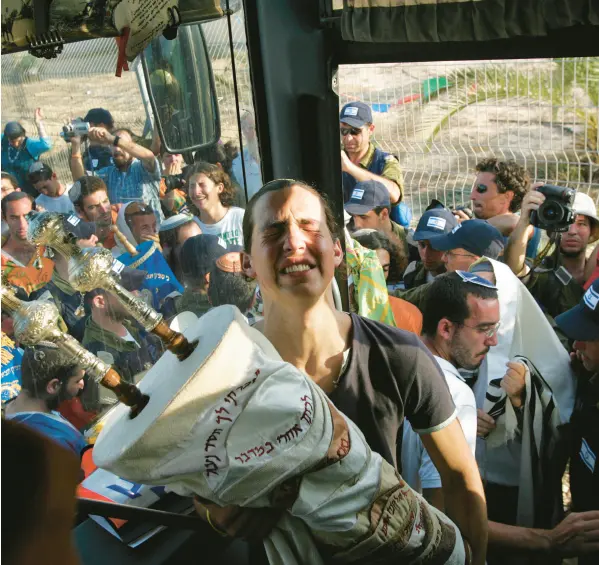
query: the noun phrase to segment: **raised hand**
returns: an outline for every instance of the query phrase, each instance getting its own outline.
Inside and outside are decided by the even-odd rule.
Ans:
[[[501,386],[507,394],[514,408],[520,408],[524,401],[525,388],[526,366],[520,363],[507,362],[508,370],[501,382]]]

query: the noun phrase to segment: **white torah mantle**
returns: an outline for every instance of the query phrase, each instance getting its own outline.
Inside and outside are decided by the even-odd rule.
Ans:
[[[413,491],[381,456],[371,451],[359,429],[330,403],[324,392],[310,378],[283,360],[265,336],[250,327],[236,307],[222,306],[209,311],[184,332],[189,341],[199,340],[194,353],[183,362],[167,351],[137,385],[150,399],[137,418],[130,419],[130,409],[122,404],[115,409],[99,436],[93,451],[94,463],[124,478],[138,483],[163,485],[183,496],[197,495],[222,506],[276,507],[288,510],[264,543],[271,565],[338,563],[407,563],[464,564],[465,552],[460,532],[450,520]]]

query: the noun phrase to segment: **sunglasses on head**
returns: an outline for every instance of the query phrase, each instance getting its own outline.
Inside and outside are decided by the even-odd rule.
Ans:
[[[457,270],[456,272],[461,279],[465,282],[472,283],[484,287],[495,290],[498,288],[492,283],[486,279],[480,276],[473,273]]]
[[[344,137],[350,134],[353,136],[357,136],[361,134],[362,133],[362,129],[360,128],[356,128],[352,127],[350,128],[340,128],[340,132],[342,137]]]
[[[134,203],[128,206],[125,212],[125,218],[127,219],[134,216],[154,214],[153,209],[150,208],[136,202]]]

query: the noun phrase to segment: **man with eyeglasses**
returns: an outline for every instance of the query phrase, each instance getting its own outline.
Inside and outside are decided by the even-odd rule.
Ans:
[[[429,240],[432,248],[443,253],[443,260],[447,272],[454,272],[459,270],[466,271],[477,261],[482,257],[496,259],[502,254],[504,245],[501,233],[489,223],[483,220],[469,220],[459,224],[446,234],[433,237]],[[394,291],[392,294],[410,302],[422,310],[424,300],[430,290],[431,282],[406,291]]]
[[[340,114],[340,131],[343,148],[341,154],[344,202],[348,202],[351,197],[356,183],[367,181],[377,181],[385,186],[388,191],[392,208],[392,218],[402,225],[407,225],[400,216],[399,206],[403,197],[403,177],[398,160],[394,156],[379,149],[372,143],[371,138],[375,128],[373,121],[371,108],[362,102],[352,102],[343,107]]]
[[[441,275],[432,282],[423,307],[423,333],[422,340],[441,367],[457,410],[458,418],[471,451],[475,454],[477,429],[477,414],[475,397],[471,389],[461,378],[458,369],[463,368],[473,370],[478,368],[491,348],[497,344],[496,334],[499,324],[500,310],[496,287],[484,278],[467,272],[458,271]],[[443,511],[444,503],[440,476],[418,436],[412,429],[409,423],[405,421],[401,455],[402,475],[408,484],[423,495],[428,502]]]
[[[448,233],[458,225],[457,220],[451,211],[441,208],[435,208],[425,212],[422,216],[412,237],[417,246],[420,260],[411,262],[404,273],[403,279],[404,289],[412,289],[433,281],[436,276],[446,271],[443,259],[443,252],[433,249],[430,243],[431,238]]]

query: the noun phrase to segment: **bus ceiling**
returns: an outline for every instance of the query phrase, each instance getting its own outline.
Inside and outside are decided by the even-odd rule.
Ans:
[[[125,34],[129,35],[127,55],[130,62],[154,38],[163,34],[168,38],[173,38],[179,26],[197,24],[215,20],[226,16],[227,12],[234,12],[240,9],[243,0],[167,0],[158,3],[147,0],[2,0],[2,31],[1,46],[3,55],[26,50],[35,56],[53,58],[60,54],[60,45],[103,37],[121,37]]]

